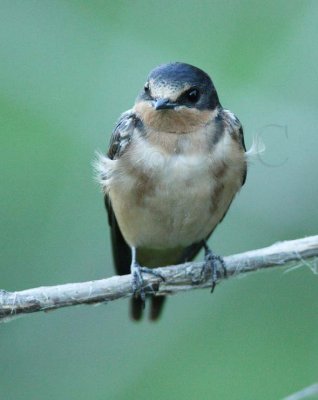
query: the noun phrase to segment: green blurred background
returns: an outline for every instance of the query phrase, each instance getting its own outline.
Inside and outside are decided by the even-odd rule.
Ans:
[[[211,244],[216,253],[225,255],[269,245],[273,242],[317,233],[318,172],[317,167],[318,132],[317,125],[318,1],[231,1],[62,1],[0,0],[1,77],[0,108],[1,134],[1,255],[0,288],[11,290],[104,278],[113,274],[108,230],[101,192],[93,179],[92,162],[95,150],[105,150],[114,124],[121,112],[130,108],[148,73],[157,64],[176,60],[195,64],[211,74],[223,105],[237,114],[244,125],[247,148],[255,135],[261,135],[267,148],[261,159],[251,164],[246,185],[238,196],[225,220],[212,237]],[[129,320],[127,299],[98,307],[80,307],[24,317],[0,326],[0,399],[77,399],[278,399],[318,380],[318,278],[304,266],[291,272],[269,271],[231,280],[219,286],[212,297],[208,291],[195,291],[170,298],[161,321],[153,325],[146,320],[136,325]]]

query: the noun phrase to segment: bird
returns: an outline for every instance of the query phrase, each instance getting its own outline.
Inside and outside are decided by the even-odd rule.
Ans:
[[[217,226],[224,218],[235,196],[245,183],[247,171],[247,159],[242,126],[238,118],[230,111],[222,107],[215,87],[209,75],[198,67],[181,62],[171,62],[156,67],[151,71],[132,108],[121,115],[113,131],[107,154],[100,154],[96,162],[97,175],[103,192],[111,234],[113,258],[118,275],[132,274],[131,318],[137,321],[143,317],[145,300],[151,297],[150,320],[159,320],[165,300],[165,296],[146,295],[142,287],[144,274],[150,273],[160,277],[152,268],[182,263],[193,260],[202,248],[205,253],[205,271],[211,271],[213,291],[220,267],[226,269],[223,259],[210,250],[207,241]]]

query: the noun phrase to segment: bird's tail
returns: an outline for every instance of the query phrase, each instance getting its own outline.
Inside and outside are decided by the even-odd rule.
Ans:
[[[151,300],[150,319],[150,320],[154,321],[158,319],[160,317],[166,298],[165,296],[152,296]]]
[[[164,296],[151,296],[151,304],[150,313],[149,317],[151,321],[156,321],[160,317],[166,297]],[[140,297],[135,297],[131,299],[131,318],[136,321],[138,321],[142,318],[145,305],[143,301],[142,301]]]

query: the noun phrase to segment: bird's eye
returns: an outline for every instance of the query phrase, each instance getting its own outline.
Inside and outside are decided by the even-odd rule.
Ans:
[[[188,101],[192,103],[196,103],[199,99],[200,95],[199,91],[196,89],[192,89],[190,90],[186,93],[186,97]]]
[[[144,91],[147,93],[149,93],[149,83],[147,82],[144,86]]]

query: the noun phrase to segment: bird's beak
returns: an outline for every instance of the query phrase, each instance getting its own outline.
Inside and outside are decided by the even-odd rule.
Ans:
[[[177,105],[178,104],[169,101],[169,99],[158,99],[153,102],[153,107],[154,105],[155,110],[174,109]]]

